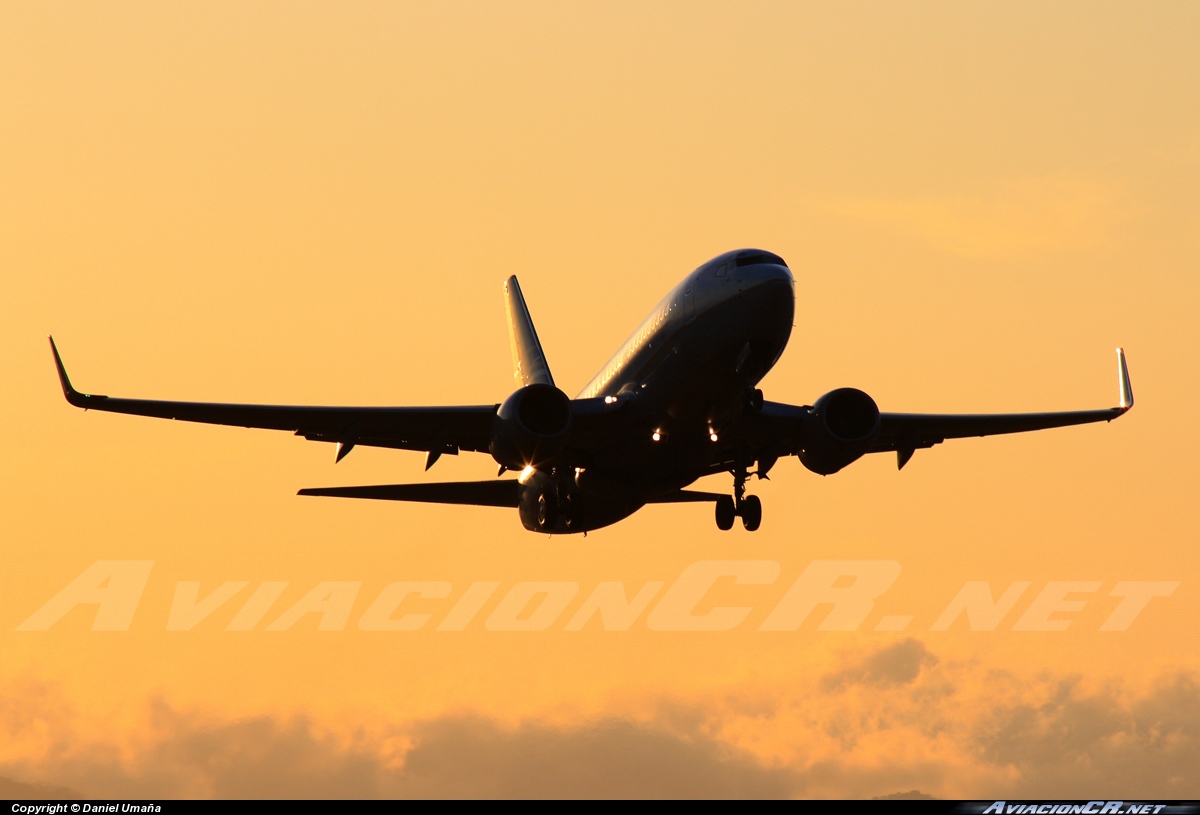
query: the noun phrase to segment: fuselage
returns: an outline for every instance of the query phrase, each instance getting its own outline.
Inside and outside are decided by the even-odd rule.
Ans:
[[[633,513],[655,494],[683,487],[705,474],[727,470],[738,461],[739,452],[722,437],[748,408],[755,386],[782,355],[793,327],[795,299],[793,275],[780,257],[760,250],[746,249],[722,254],[697,268],[668,293],[576,399],[602,399],[615,411],[622,411],[626,419],[584,459],[563,463],[569,472],[532,473],[526,478],[520,513],[525,527],[542,530],[537,518],[537,495],[556,487],[563,501],[583,504],[574,508],[573,522],[555,531],[576,532],[606,526]]]

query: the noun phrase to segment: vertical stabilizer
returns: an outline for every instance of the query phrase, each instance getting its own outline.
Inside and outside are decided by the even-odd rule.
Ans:
[[[516,277],[512,275],[504,285],[507,314],[509,322],[510,344],[514,367],[514,376],[520,386],[535,384],[554,385],[551,373]]]

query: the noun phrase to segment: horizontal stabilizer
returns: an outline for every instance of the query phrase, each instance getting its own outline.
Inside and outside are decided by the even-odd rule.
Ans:
[[[405,484],[302,489],[297,495],[336,497],[415,502],[504,507],[517,508],[520,486],[516,480],[492,480],[490,481]]]
[[[520,486],[517,480],[490,480],[492,481],[381,485],[301,489],[297,495],[469,505],[517,508]],[[646,503],[674,503],[715,502],[724,496],[717,493],[677,490],[653,496]]]

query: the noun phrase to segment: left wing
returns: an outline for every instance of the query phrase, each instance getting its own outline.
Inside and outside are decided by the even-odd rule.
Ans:
[[[492,424],[498,405],[454,407],[323,407],[252,405],[129,399],[81,393],[73,388],[52,337],[50,341],[64,395],[70,404],[86,409],[212,424],[291,431],[310,440],[338,443],[338,462],[357,445],[426,451],[426,470],[443,454],[455,455],[461,450],[486,452],[490,441]]]
[[[922,414],[881,412],[879,432],[865,453],[896,451],[898,467],[903,468],[917,449],[929,448],[948,439],[1015,433],[1112,420],[1123,415],[1135,404],[1124,351],[1118,348],[1119,403],[1117,407],[1096,410],[1008,414]],[[772,462],[778,457],[797,454],[804,445],[804,429],[806,421],[812,414],[812,407],[766,402],[746,428],[746,442],[751,449],[758,451],[758,458]],[[717,469],[728,469],[722,464]]]
[[[1121,416],[1133,407],[1134,401],[1124,350],[1118,348],[1119,406],[1108,409],[1062,412],[1010,414],[926,414],[880,413],[880,433],[870,452],[897,451],[898,468],[903,468],[916,449],[928,448],[947,439],[973,437],[1024,432],[1112,420]]]

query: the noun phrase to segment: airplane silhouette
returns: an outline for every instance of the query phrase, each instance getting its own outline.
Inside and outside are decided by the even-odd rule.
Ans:
[[[901,470],[916,451],[949,439],[1021,432],[1116,419],[1134,404],[1124,350],[1118,349],[1119,407],[1073,412],[974,415],[883,413],[863,390],[839,387],[805,406],[766,401],[756,385],[779,359],[790,337],[794,316],[794,279],[783,259],[765,250],[745,249],[725,253],[700,266],[666,295],[620,349],[574,400],[557,388],[515,275],[504,284],[517,389],[500,404],[441,407],[316,407],[249,405],[127,399],[80,393],[72,387],[54,341],[50,340],[64,395],[70,404],[86,409],[233,426],[287,430],[311,440],[337,443],[337,462],[358,445],[424,451],[426,471],[443,455],[468,451],[489,453],[499,465],[498,478],[486,481],[337,487],[299,490],[304,495],[517,508],[525,529],[546,533],[580,533],[613,524],[650,503],[713,502],[717,527],[728,531],[739,516],[749,532],[760,528],[762,502],[745,491],[749,475],[765,478],[780,457],[796,455],[808,470],[824,475],[833,474],[867,453],[894,451]],[[723,472],[733,475],[732,495],[683,489],[702,476]],[[500,479],[506,470],[520,472],[516,479]]]

